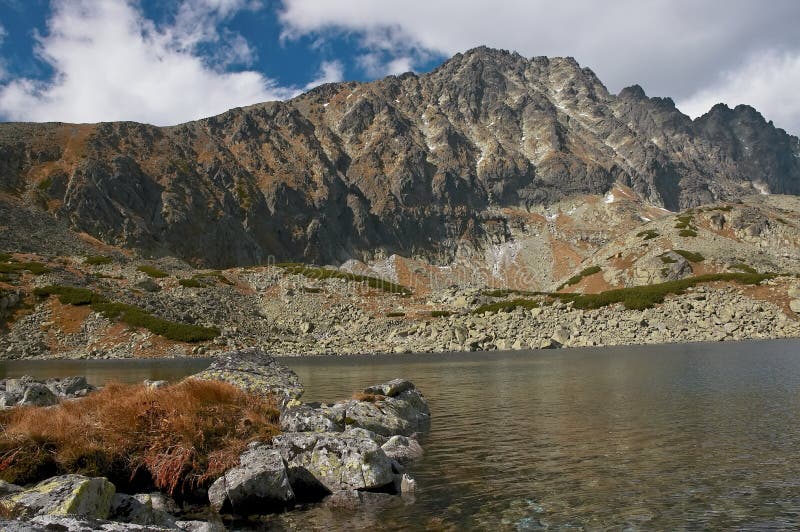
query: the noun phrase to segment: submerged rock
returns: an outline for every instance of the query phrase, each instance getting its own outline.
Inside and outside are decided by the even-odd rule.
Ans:
[[[229,470],[212,485],[208,493],[211,506],[215,511],[230,511],[241,515],[278,510],[284,508],[294,500],[295,496],[289,481],[285,464],[280,452],[265,445],[259,445],[247,450],[240,458],[239,466]]]
[[[29,489],[1,498],[0,503],[12,516],[26,518],[46,515],[63,516],[75,516],[98,519],[107,519],[116,490],[114,485],[104,478],[92,478],[79,475],[65,475],[46,480]]]
[[[260,395],[274,395],[283,407],[295,404],[303,393],[304,389],[295,373],[281,364],[274,358],[256,347],[239,351],[234,351],[221,355],[205,370],[193,376],[192,378],[227,382],[248,392]]]

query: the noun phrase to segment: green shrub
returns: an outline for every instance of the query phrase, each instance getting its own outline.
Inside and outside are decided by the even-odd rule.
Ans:
[[[36,262],[8,262],[6,263],[0,263],[0,274],[7,273],[12,273],[10,274],[18,273],[22,271],[28,271],[35,275],[42,275],[51,271],[42,263]]]
[[[661,255],[660,258],[663,264],[672,264],[677,262],[677,260],[667,255]]]
[[[111,301],[89,289],[75,287],[54,285],[35,289],[34,293],[39,296],[57,295],[62,303],[76,305],[91,305],[92,310],[102,314],[110,320],[119,320],[131,326],[145,328],[158,335],[171,340],[182,342],[192,343],[210,340],[220,335],[219,329],[206,327],[167,320],[153,316],[143,309],[132,305]]]
[[[740,271],[751,274],[758,274],[759,272],[754,268],[746,264],[742,263],[735,263],[730,266],[731,269],[739,270]]]
[[[663,302],[665,297],[669,294],[682,294],[687,289],[705,283],[725,281],[748,285],[757,285],[767,279],[774,277],[774,275],[764,274],[738,273],[722,273],[718,274],[709,274],[652,285],[626,288],[611,290],[595,294],[552,294],[552,297],[572,302],[574,308],[583,309],[595,309],[622,302],[628,309],[642,310]]]
[[[169,276],[169,274],[163,271],[151,266],[147,265],[142,265],[136,268],[138,271],[144,273],[152,278],[165,278]]]
[[[449,316],[453,315],[453,313],[449,311],[445,311],[437,310],[431,312],[431,316],[434,317],[449,317]]]
[[[525,299],[513,299],[515,300],[503,301],[482,305],[475,309],[472,313],[475,314],[502,312],[509,312],[519,307],[527,309],[532,309],[540,306],[540,302],[535,300]]]
[[[178,281],[181,286],[189,288],[205,288],[207,285],[195,277],[190,279],[181,279]]]
[[[13,256],[7,253],[0,253],[0,262],[9,262],[13,261]]]
[[[646,240],[650,240],[656,238],[661,235],[657,231],[650,229],[651,230],[646,230],[639,232],[636,236],[641,238],[642,237]]]
[[[390,312],[386,314],[386,317],[389,318],[404,317],[406,314],[403,312]]]
[[[602,271],[602,268],[598,266],[592,266],[587,268],[586,268],[576,275],[571,277],[561,285],[559,286],[557,290],[560,290],[568,286],[571,286],[577,284],[584,278]]]
[[[383,291],[403,295],[411,295],[411,290],[401,285],[377,278],[355,274],[338,270],[290,264],[285,265],[279,264],[275,266],[283,268],[286,272],[291,274],[302,275],[311,279],[320,280],[335,278],[342,279],[352,282],[358,282]]]
[[[493,289],[489,290],[482,290],[481,294],[490,297],[506,297],[510,295],[519,295],[526,296],[543,295],[543,292],[534,292],[522,290],[512,289]]]
[[[683,229],[679,231],[678,235],[681,237],[685,237],[690,238],[697,237],[698,232],[697,234],[696,230],[690,229]]]
[[[311,294],[321,293],[323,290],[320,288],[315,287],[303,286],[301,290],[306,293],[313,293]]]
[[[95,256],[87,256],[85,259],[85,264],[90,265],[104,265],[113,263],[113,258],[109,256],[97,255]]]
[[[702,262],[706,259],[703,255],[697,252],[693,252],[685,250],[679,249],[674,249],[673,252],[680,255],[690,262],[694,262],[697,263]]]
[[[43,192],[47,191],[52,185],[52,181],[51,177],[48,176],[41,181],[37,184],[37,189]]]

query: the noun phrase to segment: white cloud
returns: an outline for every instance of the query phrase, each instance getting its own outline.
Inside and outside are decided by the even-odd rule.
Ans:
[[[342,0],[323,2],[316,0],[284,0],[280,16],[285,38],[291,39],[311,35],[323,38],[334,34],[354,35],[361,40],[363,51],[359,64],[368,75],[376,75],[391,59],[408,58],[409,66],[418,65],[426,53],[447,56],[482,44],[517,51],[525,55],[574,56],[585,66],[590,66],[613,92],[633,83],[642,84],[649,94],[669,96],[681,101],[715,83],[720,73],[735,69],[746,56],[772,49],[800,51],[800,34],[795,27],[800,15],[800,3],[796,0],[771,0],[767,10],[761,0],[619,0],[611,2],[580,0],[557,2],[549,0],[508,0],[497,2],[478,0],[369,0]],[[788,124],[784,114],[779,111],[770,117],[780,124]]]
[[[258,4],[242,0],[188,0],[182,4],[171,24],[159,27],[143,16],[136,4],[123,0],[56,0],[47,25],[47,34],[38,37],[37,54],[54,68],[55,74],[52,80],[43,82],[29,79],[14,79],[0,86],[0,115],[12,120],[87,122],[121,120],[134,120],[162,125],[178,123],[223,112],[233,107],[292,96],[297,90],[281,87],[260,73],[252,71],[227,72],[223,69],[231,62],[248,60],[249,46],[233,35],[228,59],[202,57],[195,48],[202,43],[219,43],[232,36],[217,31],[217,25],[242,9],[256,9]]]
[[[800,52],[795,53],[771,51],[766,53],[753,56],[737,69],[725,72],[719,80],[686,99],[678,102],[678,107],[693,118],[704,114],[716,103],[725,103],[732,107],[741,104],[748,104],[754,107],[767,117],[780,117],[780,125],[794,132],[800,132],[800,99],[797,94],[800,83]]]
[[[308,90],[322,84],[328,83],[341,82],[344,78],[344,67],[340,61],[324,61],[321,66],[317,78],[308,83],[304,88]]]

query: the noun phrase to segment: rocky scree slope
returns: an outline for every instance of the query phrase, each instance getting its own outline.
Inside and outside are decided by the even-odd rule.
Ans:
[[[674,210],[760,191],[779,194],[800,194],[800,140],[771,125],[753,108],[717,106],[696,121],[680,113],[669,98],[649,98],[636,85],[611,95],[593,73],[570,58],[525,58],[515,54],[481,47],[455,56],[430,74],[393,76],[370,83],[326,84],[294,99],[235,109],[211,118],[167,128],[127,122],[93,124],[0,124],[0,191],[35,210],[48,212],[74,229],[108,243],[157,255],[172,255],[206,267],[264,263],[268,257],[324,263],[400,255],[420,257],[439,264],[451,261],[465,243],[471,246],[510,241],[509,217],[499,209],[526,210],[578,194],[604,195],[615,183],[629,188],[644,201]]]

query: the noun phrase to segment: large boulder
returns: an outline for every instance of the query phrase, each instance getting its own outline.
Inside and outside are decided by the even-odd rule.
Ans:
[[[70,398],[83,397],[89,393],[97,389],[89,383],[84,376],[73,376],[71,377],[48,379],[44,384],[57,396],[61,398]]]
[[[75,516],[96,519],[106,519],[109,515],[116,487],[105,478],[92,478],[79,475],[65,475],[46,480],[26,490],[3,497],[0,502],[7,512],[16,517],[26,518],[45,515],[62,516]]]
[[[0,521],[0,529],[4,532],[122,532],[136,531],[150,532],[174,530],[174,527],[164,528],[147,525],[140,525],[92,519],[61,516],[40,516],[22,521]]]
[[[426,432],[430,427],[430,411],[427,403],[421,393],[409,381],[392,381],[392,382],[367,388],[364,393],[373,394],[375,390],[386,391],[388,396],[374,395],[372,401],[352,400],[344,403],[345,411],[345,425],[360,427],[386,437],[397,435],[409,436],[415,433]],[[396,383],[403,382],[402,386]]]
[[[383,488],[393,483],[394,475],[391,462],[379,445],[364,434],[355,432],[313,433],[284,433],[273,438],[273,447],[279,451],[286,462],[291,485],[298,496],[312,496],[346,490],[366,490]]]
[[[217,511],[230,511],[237,514],[263,513],[283,509],[295,499],[284,462],[280,452],[265,445],[254,445],[241,455],[239,466],[231,469],[213,483],[208,492],[210,504]]]
[[[52,406],[58,403],[58,398],[44,383],[34,382],[28,385],[25,390],[21,399],[18,404],[20,406]]]
[[[192,377],[197,379],[216,380],[229,383],[251,393],[267,396],[271,395],[277,398],[281,406],[289,406],[297,403],[304,390],[296,374],[281,364],[271,356],[256,347],[244,350],[229,352],[221,355],[205,370]]]
[[[169,528],[174,528],[177,519],[171,513],[178,511],[174,501],[160,493],[130,495],[117,493],[112,500],[110,511],[110,519],[121,522],[142,525],[148,525]]]
[[[281,412],[280,421],[282,432],[342,432],[345,428],[344,418],[345,420],[346,407],[342,405],[335,405],[303,404],[288,408]]]

